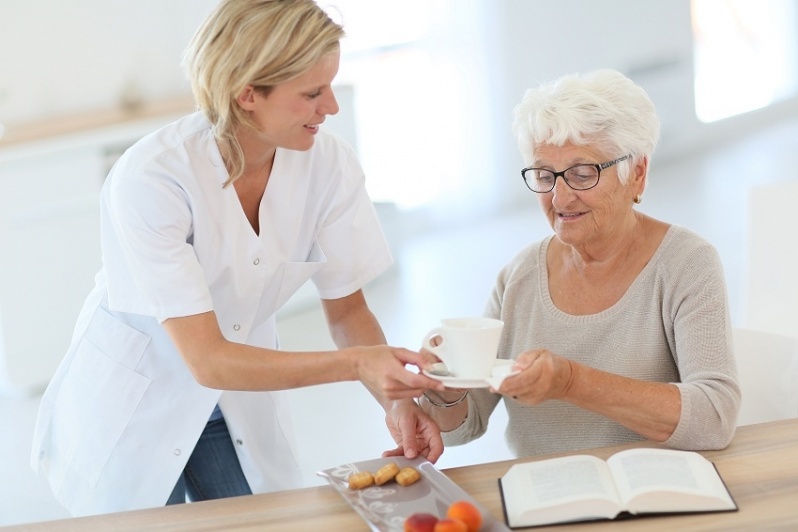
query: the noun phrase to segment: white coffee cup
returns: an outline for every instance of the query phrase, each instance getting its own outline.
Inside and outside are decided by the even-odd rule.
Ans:
[[[438,356],[446,366],[451,376],[464,379],[478,379],[490,377],[492,369],[496,361],[501,332],[504,324],[501,320],[479,317],[441,319],[442,326],[432,329],[425,335],[422,343],[423,347]],[[437,336],[441,339],[438,346],[433,346],[429,340]]]

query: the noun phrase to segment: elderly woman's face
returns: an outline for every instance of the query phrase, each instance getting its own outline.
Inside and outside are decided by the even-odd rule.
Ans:
[[[576,246],[596,244],[622,229],[632,211],[633,196],[638,192],[635,187],[622,184],[618,178],[616,165],[601,171],[599,182],[594,188],[582,191],[572,190],[562,177],[557,177],[554,189],[548,193],[536,194],[541,206],[557,236],[565,243]],[[558,172],[579,164],[601,164],[614,159],[590,146],[583,146],[567,143],[563,146],[547,145],[538,146],[533,166],[552,170]]]

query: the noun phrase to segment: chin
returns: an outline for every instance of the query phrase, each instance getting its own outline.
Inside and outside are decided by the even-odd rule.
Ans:
[[[282,146],[283,148],[296,151],[308,151],[313,147],[314,143],[314,139],[313,138],[299,142],[293,142]]]

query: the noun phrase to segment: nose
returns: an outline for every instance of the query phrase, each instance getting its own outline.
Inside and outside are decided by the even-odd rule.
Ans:
[[[575,192],[565,181],[564,176],[556,176],[554,187],[551,192],[552,196],[552,204],[566,206],[573,198]]]
[[[328,115],[334,115],[338,113],[340,109],[336,98],[335,97],[333,90],[330,90],[325,92],[322,96],[321,104],[319,110],[319,114]]]

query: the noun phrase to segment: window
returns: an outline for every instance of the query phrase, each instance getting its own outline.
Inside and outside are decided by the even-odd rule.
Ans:
[[[347,35],[342,41],[342,58],[336,84],[351,90],[351,109],[342,108],[340,114],[352,114],[358,155],[366,174],[366,186],[373,201],[392,203],[402,209],[413,209],[426,206],[441,198],[451,201],[457,196],[467,194],[478,196],[480,191],[472,183],[485,181],[486,171],[467,157],[480,149],[485,161],[489,160],[489,149],[483,139],[481,147],[475,145],[474,132],[484,131],[487,118],[478,102],[488,101],[483,70],[485,52],[479,41],[477,27],[481,19],[476,14],[481,4],[472,1],[448,0],[316,0],[332,17],[343,25]]]
[[[794,0],[691,0],[694,40],[695,70],[695,103],[697,117],[704,122],[711,122],[764,107],[794,94],[797,88],[798,64],[796,21],[798,14]]]

